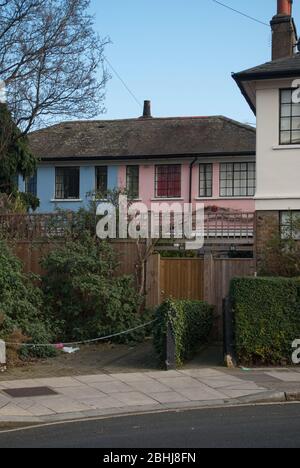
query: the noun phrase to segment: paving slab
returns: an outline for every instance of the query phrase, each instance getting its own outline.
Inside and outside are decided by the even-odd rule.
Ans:
[[[81,383],[87,384],[91,383],[95,383],[110,382],[116,380],[112,375],[104,374],[98,374],[94,375],[88,375],[80,376],[76,376],[73,378]]]
[[[226,385],[223,387],[218,387],[219,392],[220,391],[223,391],[223,389],[234,390],[256,390],[261,389],[265,390],[265,387],[258,386],[256,383],[252,382],[244,382],[246,383],[241,383]]]
[[[300,382],[300,373],[296,372],[293,372],[274,371],[270,372],[267,372],[267,376],[268,375],[277,379],[284,382]]]
[[[92,398],[88,398],[84,401],[88,406],[93,407],[99,409],[120,408],[125,407],[128,405],[127,404],[117,399],[112,397],[107,396],[105,397]]]
[[[114,394],[114,398],[124,403],[128,406],[134,406],[155,405],[159,405],[159,403],[153,399],[140,392],[129,392],[125,393],[118,393]]]
[[[144,375],[151,378],[158,379],[161,377],[166,377],[170,378],[177,377],[182,377],[182,375],[181,371],[169,370],[171,371],[156,371],[146,372],[142,375]]]
[[[3,381],[2,380],[1,385],[3,389],[10,389],[29,388],[34,388],[43,386],[39,380],[37,379],[23,379],[21,380],[17,380]]]
[[[40,404],[55,412],[56,413],[65,413],[81,411],[85,411],[93,408],[87,405],[82,403],[65,397],[60,397],[62,398],[50,399],[47,401],[42,401],[44,402]]]
[[[221,378],[227,375],[225,372],[222,372],[218,370],[213,369],[209,369],[202,368],[198,369],[189,369],[180,371],[180,374],[187,376],[195,377],[200,378],[213,377],[217,377]]]
[[[101,392],[105,394],[110,394],[122,392],[129,392],[133,390],[132,387],[125,383],[120,381],[110,381],[112,382],[93,383],[89,384],[89,386],[99,390]]]
[[[130,387],[135,390],[137,390],[146,394],[155,393],[169,392],[171,388],[158,381],[153,379],[144,381],[138,381],[132,382],[130,383]]]
[[[147,374],[149,373],[115,373],[117,374],[112,374],[112,376],[113,378],[121,381],[127,383],[131,382],[144,381],[149,379],[150,381],[151,379],[150,375]]]
[[[18,406],[11,403],[8,403],[8,404],[1,408],[0,411],[0,416],[19,416],[21,417],[26,416],[30,417],[31,415],[31,413]]]
[[[256,389],[252,390],[246,389],[247,390],[237,389],[221,389],[222,393],[231,398],[237,398],[249,395],[253,395],[265,392],[265,389]]]
[[[33,404],[28,411],[31,415],[38,416],[45,416],[57,414],[52,410],[44,406],[36,404]]]
[[[172,389],[179,390],[177,389],[186,388],[197,387],[201,386],[201,383],[196,379],[191,377],[187,377],[182,376],[178,377],[168,378],[166,377],[158,379],[159,382],[164,385]]]
[[[44,378],[36,379],[36,382],[40,384],[40,386],[47,386],[53,388],[74,387],[78,387],[83,385],[81,382],[74,378],[70,377],[60,377],[54,378],[56,377],[52,377],[50,378]]]
[[[84,401],[89,398],[105,397],[107,395],[99,390],[99,389],[91,387],[86,385],[87,386],[76,387],[72,387],[54,388],[54,390],[62,395],[72,398],[72,399]]]
[[[214,378],[198,378],[198,381],[205,384],[206,385],[213,388],[219,388],[234,385],[244,384],[244,382],[237,378],[232,377],[228,376],[224,376],[223,378],[218,378],[220,377]]]
[[[160,403],[164,404],[165,403],[174,403],[191,401],[186,397],[184,396],[179,393],[173,391],[165,392],[151,393],[149,394],[152,398]]]
[[[181,394],[189,399],[189,400],[194,401],[202,401],[219,400],[223,400],[228,398],[228,396],[224,393],[211,388],[204,385],[202,385],[195,388],[183,388],[180,390],[180,394]]]

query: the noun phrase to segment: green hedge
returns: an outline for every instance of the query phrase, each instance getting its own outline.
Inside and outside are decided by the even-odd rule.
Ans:
[[[175,335],[176,349],[176,360],[177,366],[181,366],[184,362],[192,357],[197,347],[207,340],[212,327],[213,319],[213,307],[205,302],[197,301],[179,300],[167,299],[157,310],[158,320],[154,327],[154,346],[158,356],[161,365],[165,365],[166,361],[166,344],[168,321],[171,321],[173,331]]]
[[[292,342],[300,337],[300,279],[274,278],[238,278],[232,280],[230,291],[233,306],[236,353],[239,362],[245,364],[280,364],[286,360],[291,364]]]

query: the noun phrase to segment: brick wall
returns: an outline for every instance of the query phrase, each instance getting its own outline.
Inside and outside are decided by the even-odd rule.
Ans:
[[[258,271],[263,257],[266,246],[271,239],[279,232],[280,224],[280,211],[257,211],[255,217],[255,251],[257,263],[257,269]]]

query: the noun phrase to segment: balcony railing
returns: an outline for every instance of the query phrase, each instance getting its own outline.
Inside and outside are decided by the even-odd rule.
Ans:
[[[45,240],[53,238],[62,238],[71,231],[74,226],[75,221],[72,213],[62,214],[0,214],[0,237],[10,240],[17,240],[28,241]],[[253,243],[254,233],[254,213],[234,212],[206,212],[204,216],[204,236],[207,242],[244,242]],[[170,238],[176,237],[172,232],[172,227]]]

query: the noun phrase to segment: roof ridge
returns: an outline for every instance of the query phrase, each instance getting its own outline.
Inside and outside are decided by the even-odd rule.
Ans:
[[[237,126],[252,132],[256,133],[256,128],[251,126],[252,125],[246,124],[245,124],[234,119],[224,116],[221,115],[220,118],[229,122]]]
[[[46,127],[35,130],[29,133],[31,135],[57,128],[70,126],[82,124],[93,125],[100,125],[124,122],[137,122],[145,123],[159,121],[182,121],[207,119],[207,120],[211,119],[212,120],[221,119],[248,130],[255,131],[253,127],[238,121],[222,115],[212,115],[208,116],[189,116],[155,117],[151,119],[136,118],[118,119],[100,120],[102,119],[88,120],[76,120],[64,121],[53,124]]]

